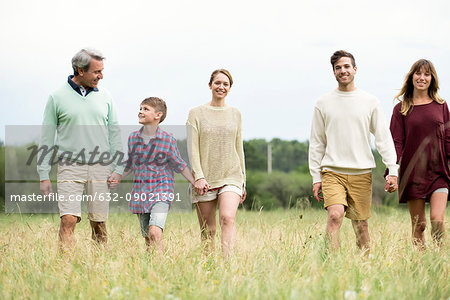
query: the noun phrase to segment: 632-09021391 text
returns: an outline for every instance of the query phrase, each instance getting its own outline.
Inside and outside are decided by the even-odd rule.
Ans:
[[[156,202],[161,201],[178,202],[182,201],[179,193],[151,193],[145,194],[131,193],[127,193],[124,195],[119,195],[119,193],[96,193],[92,195],[69,195],[69,201],[106,201],[117,202],[121,200],[132,201],[145,201]],[[33,193],[31,194],[20,194],[10,195],[10,202],[43,202],[62,201],[66,201],[65,196],[57,193],[51,193],[47,195]]]

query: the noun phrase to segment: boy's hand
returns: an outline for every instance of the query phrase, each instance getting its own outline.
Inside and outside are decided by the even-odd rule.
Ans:
[[[320,182],[316,182],[318,183],[314,183],[313,188],[314,197],[320,202],[323,201],[323,196],[319,195],[322,193],[322,183]]]
[[[119,184],[121,180],[121,175],[115,172],[114,172],[108,177],[107,181],[109,188],[110,189],[112,190],[116,188]]]
[[[202,178],[195,181],[194,186],[195,189],[197,194],[202,195],[203,195],[209,190],[210,186],[207,182],[206,179]]]
[[[48,194],[53,193],[52,186],[50,180],[44,180],[40,182],[40,189],[43,195],[50,195]]]
[[[397,180],[397,176],[393,176],[390,175],[386,176],[385,192],[387,192],[391,193],[397,190],[398,188]]]

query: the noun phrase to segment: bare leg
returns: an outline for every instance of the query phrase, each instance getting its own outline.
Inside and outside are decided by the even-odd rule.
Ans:
[[[343,219],[345,210],[344,209],[344,205],[339,204],[335,204],[327,207],[328,216],[327,223],[326,232],[328,240],[330,245],[333,250],[339,250],[339,232]]]
[[[370,238],[368,228],[368,220],[352,220],[352,224],[356,237],[356,243],[359,249],[361,249],[367,256],[370,252]]]
[[[216,222],[216,217],[217,199],[212,201],[202,202],[198,202],[196,205],[196,209],[201,231],[201,239],[205,244],[205,251],[208,253],[214,251],[215,247]]]
[[[106,223],[104,222],[100,222],[90,221],[90,223],[92,231],[92,239],[98,243],[99,244],[106,244],[107,242],[107,238]]]
[[[235,225],[235,219],[237,210],[241,197],[237,193],[231,192],[224,192],[219,195],[219,219],[222,233],[221,234],[221,240],[223,258],[232,255],[235,243],[236,230]]]
[[[59,246],[60,252],[65,252],[73,248],[75,245],[74,230],[78,219],[76,216],[70,215],[63,215],[60,220],[59,241]]]
[[[157,247],[156,248],[159,253],[163,253],[163,246],[162,233],[162,229],[159,227],[154,225],[150,225],[152,226],[149,226],[149,235],[150,236],[146,237],[146,242],[149,252],[152,252],[153,248]]]
[[[408,205],[410,213],[412,226],[412,232],[413,244],[417,246],[421,249],[425,249],[425,241],[424,232],[426,228],[425,204],[425,199],[412,199],[408,201]]]
[[[433,193],[430,200],[430,212],[431,230],[431,234],[434,242],[436,242],[440,247],[443,236],[445,232],[444,222],[444,218],[446,206],[447,202],[448,194],[444,193]]]

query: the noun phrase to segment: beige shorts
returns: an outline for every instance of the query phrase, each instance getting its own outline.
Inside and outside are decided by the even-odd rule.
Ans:
[[[243,193],[241,188],[238,187],[233,185],[226,185],[217,190],[211,190],[207,192],[203,195],[199,195],[195,192],[193,188],[191,189],[192,203],[205,202],[215,200],[217,199],[219,195],[225,192],[234,192],[238,194],[241,198]]]
[[[83,165],[71,164],[73,165],[58,164],[57,181],[58,205],[61,217],[65,215],[73,215],[77,217],[79,223],[81,219],[81,203],[87,201],[88,217],[89,220],[97,222],[104,222],[107,220],[109,211],[109,201],[110,191],[107,182],[107,178],[111,173],[111,169],[109,165],[104,166],[99,164]]]
[[[349,175],[341,174],[331,171],[325,170],[321,172],[322,178],[322,189],[324,200],[324,207],[326,208],[331,205],[340,204],[344,205],[346,208],[346,217],[352,220],[367,220],[370,216],[370,211],[372,199],[372,173],[368,173],[357,175]]]

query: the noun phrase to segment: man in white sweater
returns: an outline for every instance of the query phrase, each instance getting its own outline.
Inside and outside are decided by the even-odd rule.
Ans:
[[[351,220],[355,233],[358,247],[369,254],[369,242],[368,221],[372,197],[372,178],[371,169],[375,167],[375,161],[372,154],[370,133],[374,135],[376,148],[381,155],[383,162],[389,169],[389,174],[386,178],[385,191],[394,192],[397,188],[397,176],[398,168],[395,149],[379,100],[374,96],[355,87],[354,79],[357,69],[353,55],[340,49],[334,53],[331,59],[334,74],[338,83],[338,88],[320,98],[315,105],[310,141],[309,154],[309,162],[310,172],[313,178],[313,190],[315,198],[319,201],[324,200],[324,206],[328,213],[327,226],[326,230],[329,243],[334,250],[339,249],[339,231],[344,215]],[[324,196],[319,196],[322,191]]]

